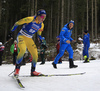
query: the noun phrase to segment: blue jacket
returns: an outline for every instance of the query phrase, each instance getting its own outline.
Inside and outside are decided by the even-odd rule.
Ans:
[[[88,33],[89,34],[85,34],[83,38],[83,41],[84,47],[89,47],[90,45],[90,34]]]
[[[60,33],[60,43],[64,43],[68,44],[66,42],[67,40],[72,41],[74,39],[71,38],[72,32],[72,28],[71,31],[68,27],[68,23],[69,24],[68,22],[62,29]]]

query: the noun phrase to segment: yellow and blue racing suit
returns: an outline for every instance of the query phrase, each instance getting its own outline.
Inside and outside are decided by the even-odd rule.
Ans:
[[[35,68],[37,62],[38,56],[37,48],[32,38],[35,33],[37,32],[38,37],[42,40],[41,34],[43,30],[44,26],[44,24],[39,22],[36,17],[37,16],[29,16],[31,17],[27,17],[20,20],[16,22],[14,26],[13,26],[11,31],[14,31],[18,26],[19,25],[23,25],[22,29],[19,31],[17,38],[18,44],[18,48],[19,46],[20,51],[17,57],[16,64],[20,64],[23,58],[24,54],[26,50],[26,47],[30,53],[31,54],[33,59],[32,60],[32,67]],[[34,68],[33,72],[35,70]]]

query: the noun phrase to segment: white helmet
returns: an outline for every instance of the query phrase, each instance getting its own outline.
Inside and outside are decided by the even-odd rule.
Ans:
[[[2,45],[2,42],[0,42],[0,45]]]

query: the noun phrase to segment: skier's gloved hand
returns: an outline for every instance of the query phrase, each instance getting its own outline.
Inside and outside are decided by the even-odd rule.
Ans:
[[[7,41],[12,38],[12,32],[11,32],[7,35],[6,39]]]

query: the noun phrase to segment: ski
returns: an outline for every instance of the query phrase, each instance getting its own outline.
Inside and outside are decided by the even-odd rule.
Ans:
[[[20,77],[45,77],[58,76],[69,76],[78,75],[82,75],[86,73],[87,72],[81,72],[83,73],[79,73],[67,74],[54,74],[48,75],[42,74],[38,76],[25,75],[21,75]]]
[[[13,77],[12,75],[13,79],[15,79],[20,88],[25,88],[18,77],[14,76]]]

